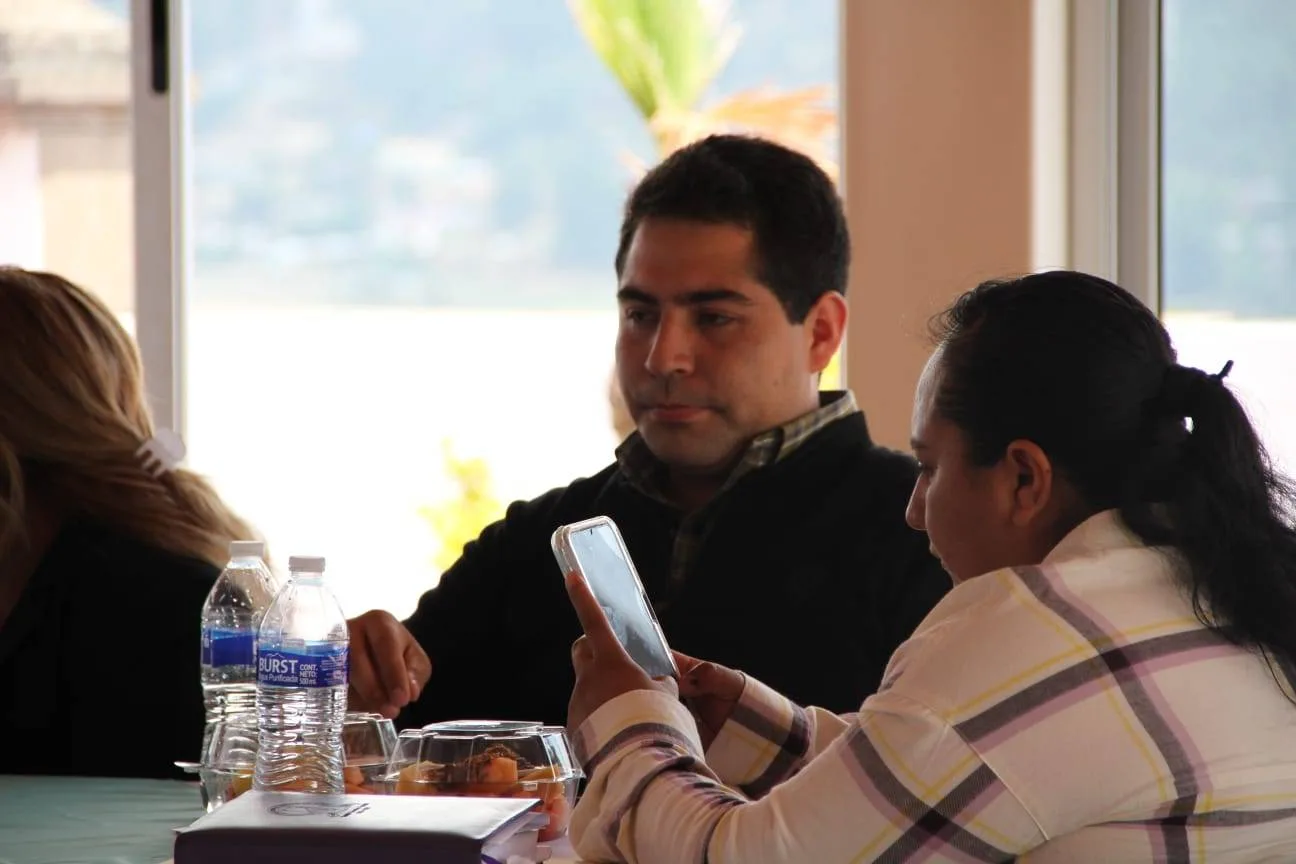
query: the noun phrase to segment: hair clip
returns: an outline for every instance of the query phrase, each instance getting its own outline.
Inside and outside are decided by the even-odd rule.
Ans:
[[[176,468],[186,455],[186,447],[180,436],[171,429],[160,429],[134,452],[141,460],[142,467],[155,478]]]
[[[1234,365],[1233,361],[1229,360],[1219,372],[1209,376],[1217,382],[1222,382],[1228,375]]]

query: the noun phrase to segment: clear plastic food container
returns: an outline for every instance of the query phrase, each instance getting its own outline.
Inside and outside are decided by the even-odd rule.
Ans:
[[[397,794],[532,798],[541,801],[537,808],[548,816],[548,824],[539,832],[542,843],[565,835],[581,775],[563,729],[530,722],[508,721],[454,721],[401,731],[385,779],[386,791]]]
[[[208,813],[252,788],[258,740],[255,722],[246,719],[217,721],[212,724],[209,745],[201,763],[175,763],[189,772],[199,774],[203,806]],[[345,793],[381,793],[389,761],[394,751],[397,739],[393,722],[377,714],[354,712],[345,714],[342,734],[345,763],[343,775]]]

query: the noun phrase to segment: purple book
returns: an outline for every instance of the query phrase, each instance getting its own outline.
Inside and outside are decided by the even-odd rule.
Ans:
[[[529,823],[529,811],[539,802],[534,799],[440,797],[381,795],[325,795],[301,793],[249,791],[178,832],[174,852],[174,864],[297,864],[340,864],[344,862],[405,861],[432,864],[480,864],[485,843],[498,842]]]

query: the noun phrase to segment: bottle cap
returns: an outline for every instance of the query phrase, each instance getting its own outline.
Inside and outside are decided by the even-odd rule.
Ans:
[[[311,573],[323,573],[325,570],[325,557],[301,556],[293,556],[289,558],[289,570],[294,573],[306,572]]]
[[[229,543],[229,554],[231,558],[258,557],[263,557],[264,553],[264,542],[257,540],[236,540]]]

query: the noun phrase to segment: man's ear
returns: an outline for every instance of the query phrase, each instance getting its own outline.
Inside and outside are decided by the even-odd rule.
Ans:
[[[1030,524],[1047,509],[1055,494],[1055,477],[1051,461],[1039,446],[1029,440],[1015,440],[1007,446],[1004,461],[1004,468],[1013,473],[1013,498],[1011,519],[1020,528]]]
[[[838,350],[843,340],[847,317],[847,306],[844,296],[834,291],[829,291],[822,295],[810,309],[804,322],[808,340],[810,367],[813,372],[820,373],[827,367]]]

